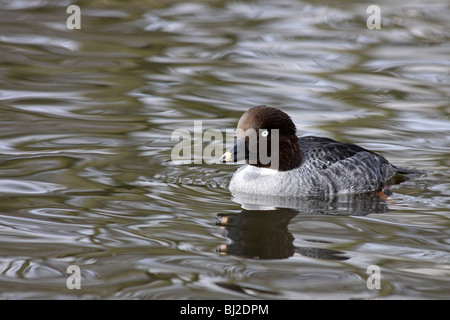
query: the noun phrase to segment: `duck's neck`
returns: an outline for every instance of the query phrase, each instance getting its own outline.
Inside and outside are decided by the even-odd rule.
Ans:
[[[299,141],[297,135],[291,136],[283,136],[279,138],[278,148],[278,152],[275,151],[273,155],[270,142],[268,145],[268,154],[270,154],[270,162],[263,161],[258,154],[258,160],[256,164],[250,164],[247,158],[247,163],[254,166],[264,168],[268,168],[280,171],[286,171],[291,170],[299,166],[302,160],[302,153],[300,147]]]
[[[298,137],[295,135],[289,136],[284,139],[283,137],[280,138],[279,153],[279,171],[286,171],[291,170],[299,166],[302,160],[302,154],[300,146]]]

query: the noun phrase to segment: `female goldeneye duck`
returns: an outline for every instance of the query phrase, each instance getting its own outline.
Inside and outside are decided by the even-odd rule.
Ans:
[[[328,138],[311,136],[297,137],[295,125],[287,114],[280,110],[269,106],[262,105],[251,108],[243,114],[238,123],[237,130],[237,142],[231,149],[220,158],[221,162],[234,162],[245,160],[247,164],[240,168],[232,177],[229,188],[232,193],[244,193],[275,196],[328,195],[336,194],[359,193],[381,190],[385,186],[387,181],[397,173],[413,173],[413,171],[399,168],[393,165],[381,155],[350,143],[342,143]]]

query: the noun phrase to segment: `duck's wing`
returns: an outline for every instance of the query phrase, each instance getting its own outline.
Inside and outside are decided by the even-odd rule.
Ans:
[[[380,164],[390,164],[389,161],[382,156],[376,153],[354,144],[339,142],[329,138],[309,136],[299,138],[301,149],[304,154],[304,159],[306,158],[313,162],[317,168],[325,169],[334,164],[345,160],[351,158],[360,153],[365,153],[380,160]]]

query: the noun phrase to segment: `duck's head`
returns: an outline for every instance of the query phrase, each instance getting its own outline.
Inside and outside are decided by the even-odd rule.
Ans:
[[[220,162],[236,162],[242,160],[246,160],[247,164],[258,167],[269,168],[281,171],[291,170],[300,164],[302,156],[298,139],[296,135],[296,126],[288,115],[279,109],[263,105],[260,105],[249,109],[242,115],[238,123],[237,130],[237,142],[233,147],[220,158]]]

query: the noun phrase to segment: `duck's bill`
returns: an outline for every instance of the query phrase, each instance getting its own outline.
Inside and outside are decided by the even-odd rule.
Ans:
[[[228,151],[219,158],[219,162],[223,163],[230,162],[235,162],[233,157],[234,157],[232,153]]]
[[[219,158],[219,162],[222,163],[233,162],[237,162],[245,160],[248,158],[248,151],[246,147],[246,144],[244,139],[240,140],[238,140],[235,145]]]

